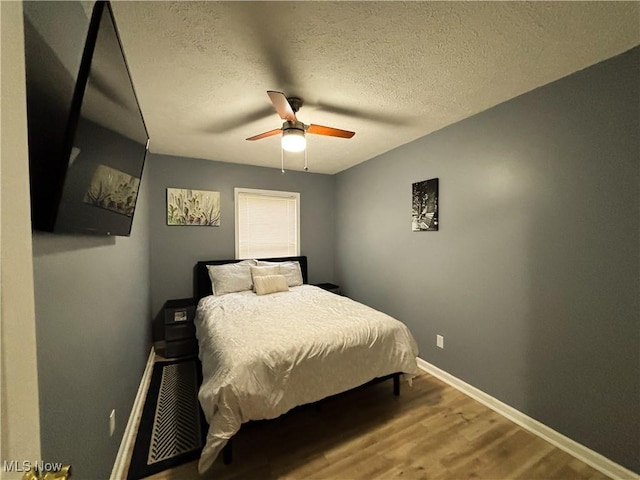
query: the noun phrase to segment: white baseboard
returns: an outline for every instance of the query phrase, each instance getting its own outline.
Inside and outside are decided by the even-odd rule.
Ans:
[[[110,480],[122,480],[126,478],[128,472],[124,471],[127,465],[127,455],[132,450],[135,440],[137,431],[136,424],[136,419],[141,415],[150,381],[155,359],[155,353],[152,346],[148,359],[128,420],[113,468],[111,473]]]
[[[421,369],[439,379],[486,406],[530,432],[545,440],[615,480],[640,480],[640,475],[637,474],[614,462],[600,454],[571,439],[484,392],[418,357],[418,365]]]

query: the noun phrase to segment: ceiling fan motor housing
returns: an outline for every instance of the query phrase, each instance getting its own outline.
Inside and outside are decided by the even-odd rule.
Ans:
[[[306,125],[303,123],[299,121],[285,121],[282,126],[282,129],[283,133],[292,130],[299,130],[304,134],[306,130]]]

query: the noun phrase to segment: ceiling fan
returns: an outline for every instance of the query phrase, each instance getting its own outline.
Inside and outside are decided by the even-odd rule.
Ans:
[[[306,149],[306,133],[343,138],[350,138],[354,136],[355,132],[313,124],[307,125],[297,120],[295,113],[301,108],[304,101],[298,97],[286,97],[284,93],[275,91],[269,91],[267,92],[277,112],[284,121],[282,127],[277,129],[271,130],[248,138],[245,140],[253,141],[265,138],[282,133],[282,149],[291,152],[300,152]]]

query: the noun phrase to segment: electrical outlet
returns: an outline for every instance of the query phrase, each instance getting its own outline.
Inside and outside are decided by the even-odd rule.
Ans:
[[[444,337],[441,335],[436,335],[436,344],[438,348],[444,349]]]
[[[109,434],[110,438],[114,434],[116,425],[116,411],[117,410],[113,409],[110,414],[109,419]]]

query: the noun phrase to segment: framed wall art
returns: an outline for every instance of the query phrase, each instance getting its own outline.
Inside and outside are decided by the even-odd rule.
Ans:
[[[167,225],[220,226],[220,192],[208,191],[185,189],[167,188]]]
[[[439,227],[439,216],[438,212],[439,204],[439,179],[435,178],[412,184],[412,231],[437,231]]]

